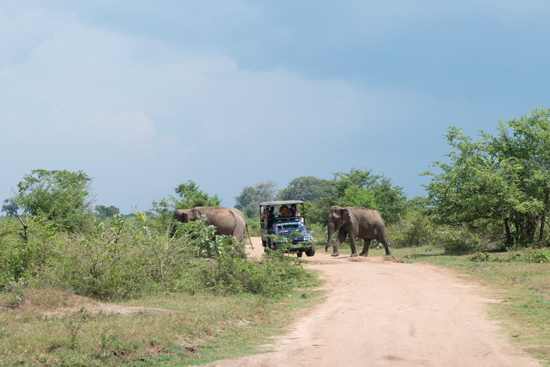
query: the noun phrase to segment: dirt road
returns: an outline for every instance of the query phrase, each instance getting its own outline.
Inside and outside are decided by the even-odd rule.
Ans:
[[[407,264],[385,261],[380,257],[368,258],[332,257],[320,251],[309,260],[308,268],[318,270],[322,278],[327,279],[325,287],[328,291],[327,300],[294,324],[289,334],[277,340],[275,352],[207,364],[222,367],[246,367],[313,366],[317,367],[354,366],[492,366],[543,366],[538,362],[524,356],[500,337],[497,326],[487,318],[487,302],[496,302],[479,297],[480,288],[456,277],[452,272],[425,264]],[[263,249],[256,237],[253,256],[260,256]]]

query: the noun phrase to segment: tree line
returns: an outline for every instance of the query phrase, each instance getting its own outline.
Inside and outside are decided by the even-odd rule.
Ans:
[[[299,177],[291,180],[285,189],[277,190],[275,182],[271,181],[245,187],[240,195],[236,197],[236,208],[240,210],[249,218],[259,218],[259,203],[264,201],[281,200],[301,200],[305,202],[309,221],[313,223],[327,224],[327,215],[332,205],[347,206],[355,206],[378,210],[389,224],[398,220],[407,210],[407,199],[401,187],[393,184],[392,180],[384,175],[373,174],[371,169],[364,168],[358,169],[352,168],[350,172],[333,173],[333,179],[322,179],[312,176]]]
[[[290,181],[286,187],[278,190],[276,182],[268,181],[245,187],[236,198],[236,207],[252,220],[259,217],[259,203],[264,201],[298,199],[305,202],[309,222],[326,225],[328,211],[332,205],[363,207],[379,211],[387,224],[397,223],[412,212],[422,214],[432,224],[483,232],[492,242],[500,242],[507,246],[538,244],[547,244],[548,221],[550,206],[550,109],[537,108],[528,115],[515,119],[498,122],[496,136],[480,131],[478,140],[464,134],[460,128],[450,127],[445,137],[451,149],[444,159],[433,162],[434,170],[421,174],[432,179],[425,187],[427,197],[407,198],[402,188],[394,184],[391,178],[367,168],[353,168],[348,172],[333,173],[331,179],[323,179],[311,176],[298,177]],[[3,201],[2,211],[9,215],[16,215],[19,209],[32,216],[38,216],[55,224],[57,228],[70,232],[82,228],[92,214],[110,217],[120,212],[115,206],[94,205],[90,192],[91,178],[82,172],[34,170],[17,185],[16,195]],[[174,190],[174,195],[152,202],[150,210],[165,223],[169,220],[174,210],[203,206],[220,206],[221,198],[205,192],[192,180],[177,186]]]

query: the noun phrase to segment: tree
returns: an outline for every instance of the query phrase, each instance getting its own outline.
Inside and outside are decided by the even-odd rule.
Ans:
[[[6,213],[6,216],[11,217],[15,217],[18,215],[19,205],[12,199],[6,199],[3,201],[3,205],[1,211]]]
[[[499,121],[497,137],[480,131],[481,141],[473,141],[471,137],[463,135],[462,130],[452,126],[446,136],[449,145],[455,149],[448,154],[451,163],[434,162],[433,166],[440,169],[441,173],[426,172],[425,175],[432,176],[431,182],[426,186],[433,215],[441,223],[453,225],[466,224],[470,226],[490,225],[500,227],[500,238],[505,238],[506,245],[521,244],[533,244],[538,234],[538,242],[543,240],[545,223],[550,207],[550,109],[535,109],[527,116],[503,122]]]
[[[190,180],[186,183],[182,183],[176,187],[175,192],[178,194],[179,198],[173,198],[173,202],[176,209],[188,209],[199,206],[219,206],[222,200],[217,195],[211,196],[205,192],[201,190],[197,184],[194,181]]]
[[[89,186],[93,180],[82,171],[72,172],[65,170],[58,170],[50,171],[39,169],[32,170],[30,174],[25,175],[23,180],[17,184],[17,194],[13,199],[28,215],[38,216],[51,221],[60,229],[68,231],[73,231],[81,227],[88,220],[86,214],[93,200],[90,195]]]
[[[219,206],[222,200],[216,194],[212,196],[201,190],[197,184],[194,181],[190,180],[188,182],[180,184],[175,188],[177,196],[169,195],[168,198],[161,199],[160,201],[153,201],[151,211],[157,213],[161,218],[160,222],[163,223],[169,219],[175,210],[180,209],[188,209],[199,206]]]
[[[366,169],[358,169],[352,168],[349,173],[333,173],[334,179],[326,181],[327,187],[324,195],[319,198],[316,202],[310,204],[306,207],[310,221],[320,223],[326,225],[328,212],[333,205],[344,206],[362,207],[379,211],[386,223],[392,223],[397,221],[400,215],[404,214],[407,210],[406,197],[401,187],[394,186],[391,179],[383,175],[376,175],[372,174],[372,170]]]
[[[406,213],[409,207],[407,204],[407,199],[401,187],[395,186],[390,178],[381,175],[376,184],[372,189],[372,192],[376,203],[377,209],[380,213],[386,223],[396,223],[402,215]]]
[[[278,192],[276,188],[277,184],[271,180],[266,182],[257,184],[253,187],[249,186],[244,187],[243,190],[239,196],[235,197],[236,201],[235,207],[244,213],[249,218],[253,218],[259,216],[259,203],[267,201],[272,201],[277,196]]]
[[[376,175],[372,174],[372,170],[366,169],[358,169],[352,168],[349,173],[338,173],[334,174],[334,179],[331,183],[334,189],[333,205],[348,206],[355,206],[378,210],[386,223],[392,223],[397,221],[400,215],[406,213],[406,196],[403,192],[402,188],[394,185],[391,179],[383,175]]]
[[[316,201],[326,194],[328,188],[328,184],[327,180],[317,178],[313,176],[307,176],[305,177],[298,177],[289,182],[286,188],[285,188],[279,192],[278,199],[283,200],[293,200],[293,199],[305,201]]]
[[[107,207],[102,205],[97,205],[96,207],[95,205],[95,210],[100,214],[104,215],[106,217],[112,217],[117,214],[120,214],[120,209],[114,206]]]
[[[411,199],[410,199],[406,202],[407,210],[408,211],[416,212],[426,210],[428,206],[428,199],[424,197],[420,196],[416,196]]]

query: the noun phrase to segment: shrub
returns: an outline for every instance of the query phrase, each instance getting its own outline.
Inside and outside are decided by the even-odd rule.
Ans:
[[[538,263],[550,263],[550,250],[548,249],[538,249],[540,250],[535,250],[524,255],[525,258],[527,262]]]
[[[250,236],[254,237],[258,237],[261,236],[261,230],[260,219],[256,215],[255,219],[246,217],[246,219],[248,223]]]
[[[63,290],[72,289],[76,294],[101,299],[120,299],[130,296],[134,297],[151,292],[184,291],[191,293],[202,291],[213,291],[220,294],[251,293],[272,297],[280,296],[311,277],[302,267],[299,260],[276,253],[260,261],[240,259],[244,250],[243,245],[230,236],[215,236],[215,227],[204,225],[206,218],[190,223],[173,223],[161,230],[149,228],[145,213],[135,212],[131,221],[117,214],[107,222],[94,221],[94,226],[85,232],[68,233],[56,231],[49,221],[34,219],[28,222],[28,231],[20,236],[15,233],[18,222],[4,219],[0,228],[0,289],[9,290],[15,285],[37,285]],[[172,226],[176,226],[175,235],[171,236]]]
[[[490,261],[490,254],[486,252],[477,251],[474,255],[470,257],[470,260],[474,262],[485,262]]]
[[[174,237],[170,237],[170,226],[162,232],[150,230],[144,223],[147,219],[138,212],[136,226],[127,226],[125,218],[116,214],[111,221],[111,227],[105,228],[104,223],[96,223],[98,230],[96,234],[85,233],[64,236],[54,243],[53,254],[49,259],[47,277],[56,287],[71,288],[78,294],[101,299],[109,299],[124,298],[131,294],[138,294],[149,291],[172,289],[175,278],[185,272],[186,265],[194,256],[209,256],[216,251],[221,251],[218,243],[211,244],[210,240],[214,229],[204,225],[204,220],[188,224],[178,223],[179,227]]]
[[[247,293],[258,294],[269,297],[279,297],[287,293],[297,286],[306,284],[313,279],[313,274],[306,271],[301,264],[301,260],[294,257],[285,256],[283,248],[262,257],[262,261],[248,260],[243,260],[236,256],[220,256],[213,260],[202,261],[194,270],[182,279],[181,289],[192,294],[200,290],[206,290],[225,295],[230,294]]]
[[[49,239],[55,236],[55,232],[52,228],[50,222],[36,218],[22,221],[29,227],[22,229],[19,220],[3,220],[0,232],[0,289],[5,288],[9,283],[30,282],[37,279],[42,270],[51,251],[49,244]]]
[[[386,227],[389,240],[393,247],[399,248],[406,247],[412,247],[428,245],[433,245],[452,248],[458,245],[458,243],[453,242],[453,237],[447,226],[437,225],[433,223],[430,217],[420,210],[415,210],[407,212],[407,215],[400,217],[396,223],[391,224]]]

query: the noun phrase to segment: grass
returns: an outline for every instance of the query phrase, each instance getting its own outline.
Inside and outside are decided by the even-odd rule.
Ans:
[[[163,364],[182,365],[197,364],[262,351],[260,345],[269,343],[268,337],[284,332],[285,326],[321,297],[321,291],[308,290],[320,284],[316,275],[303,269],[301,261],[276,252],[259,260],[241,260],[238,246],[233,237],[214,236],[215,228],[204,225],[204,220],[180,225],[176,236],[168,236],[166,226],[161,229],[134,224],[115,216],[108,226],[96,222],[87,231],[72,234],[53,231],[49,222],[29,221],[29,237],[14,235],[13,221],[0,221],[0,300],[0,365],[81,366],[156,365]],[[97,300],[110,300],[111,305],[102,304]]]
[[[221,297],[203,293],[192,296],[184,294],[169,294],[122,302],[107,305],[124,312],[110,312],[105,309],[105,305],[87,298],[50,290],[28,291],[21,295],[21,301],[15,306],[12,294],[0,294],[0,305],[10,304],[13,308],[3,308],[0,314],[0,363],[5,366],[19,365],[54,366],[117,366],[123,363],[130,366],[154,366],[168,364],[178,366],[201,364],[220,359],[237,357],[269,350],[270,337],[284,333],[289,323],[313,305],[321,301],[323,296],[321,290],[294,290],[285,300],[277,301],[254,295],[245,295]]]
[[[431,246],[423,246],[414,248],[392,248],[393,255],[410,263],[417,262],[426,262],[456,270],[460,277],[467,273],[469,280],[482,284],[487,292],[487,296],[501,301],[490,305],[490,317],[498,321],[502,329],[503,337],[509,342],[519,347],[534,357],[545,360],[550,365],[550,263],[529,263],[522,261],[517,255],[525,255],[526,251],[483,254],[486,261],[472,261],[474,254],[452,254],[445,253],[444,249]],[[384,249],[371,249],[369,256],[385,256]],[[350,253],[349,247],[345,247],[341,253]]]

